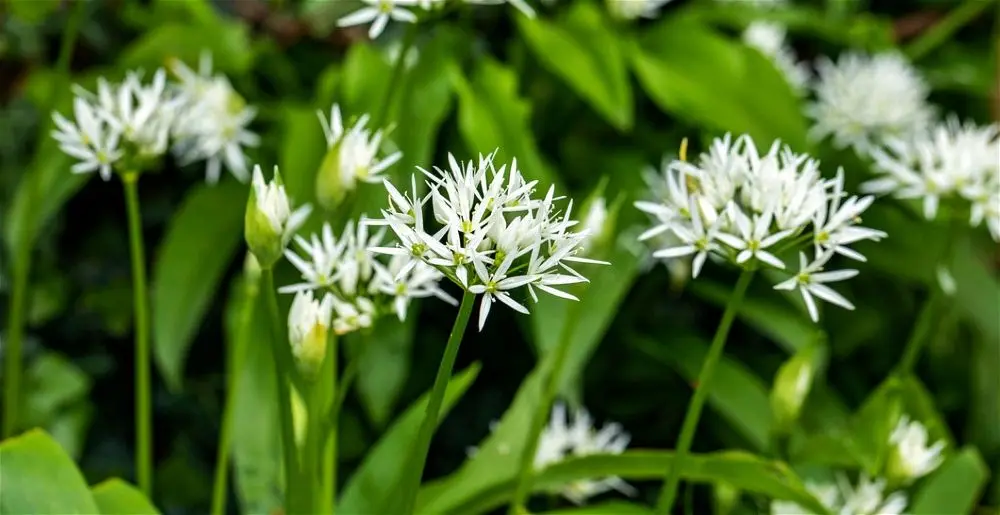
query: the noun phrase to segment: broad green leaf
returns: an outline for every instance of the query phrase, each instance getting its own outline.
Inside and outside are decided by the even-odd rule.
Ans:
[[[990,474],[989,470],[978,451],[972,447],[967,447],[951,456],[934,472],[922,482],[920,487],[914,496],[907,510],[907,514],[918,515],[958,514],[972,513],[982,490],[985,486]]]
[[[709,483],[724,481],[739,489],[764,495],[776,499],[789,500],[820,513],[827,512],[806,489],[795,473],[782,463],[765,460],[752,454],[736,451],[688,456],[681,472],[682,479],[698,483]],[[534,492],[550,491],[579,480],[599,477],[618,476],[625,480],[659,480],[674,460],[673,452],[651,451],[636,450],[617,455],[598,455],[572,459],[552,465],[539,473],[534,484]],[[501,479],[488,489],[466,492],[465,499],[461,504],[424,506],[422,511],[451,514],[486,513],[510,500],[516,487],[516,477],[510,476]]]
[[[717,366],[711,382],[708,397],[709,404],[725,418],[751,445],[753,449],[761,451],[767,449],[772,425],[772,411],[768,400],[767,385],[750,370],[739,362],[723,356]],[[663,361],[675,369],[691,384],[696,381],[708,350],[708,344],[694,338],[672,338],[662,344],[646,340],[637,340],[635,344],[642,350],[655,358]]]
[[[76,514],[82,515],[100,513],[83,476],[71,459],[56,442],[43,431],[35,429],[0,443],[0,485],[0,513],[19,514],[55,515]]]
[[[920,381],[917,377],[911,375],[902,379],[900,384],[903,412],[913,419],[921,422],[927,430],[930,441],[936,441],[943,438],[949,447],[954,447],[955,441],[942,414],[936,408],[932,395]]]
[[[243,219],[248,193],[244,186],[232,181],[225,181],[215,186],[198,185],[187,197],[169,224],[166,234],[157,252],[152,275],[152,325],[154,353],[158,367],[168,387],[176,391],[181,387],[184,363],[188,349],[200,325],[206,310],[217,291],[218,285],[238,246],[243,240]]]
[[[394,500],[393,489],[397,484],[404,469],[401,465],[401,457],[406,456],[422,422],[427,402],[426,394],[419,399],[402,415],[373,447],[348,482],[339,498],[338,513],[388,513],[387,508]],[[479,364],[474,364],[453,376],[447,388],[442,409],[441,420],[462,396],[475,379],[480,369]]]
[[[881,471],[889,449],[889,438],[901,414],[902,406],[902,388],[898,379],[890,377],[877,388],[862,405],[852,419],[852,441],[856,448],[865,468],[870,475],[875,476]]]
[[[327,150],[326,143],[317,114],[317,110],[307,105],[290,104],[283,104],[281,115],[282,135],[278,152],[279,166],[286,191],[296,206],[307,203],[316,204],[315,189],[316,174]],[[330,106],[324,106],[321,110],[328,116]],[[272,170],[265,170],[268,175]]]
[[[565,17],[556,22],[550,22],[540,18],[517,17],[518,26],[529,47],[544,66],[562,79],[612,125],[621,131],[630,130],[634,122],[632,90],[620,38],[615,34],[609,18],[592,2],[577,2],[570,7]]]
[[[369,417],[376,426],[383,427],[388,420],[405,383],[410,368],[410,357],[417,316],[415,304],[410,307],[406,322],[400,322],[394,318],[385,318],[378,323],[370,335],[350,335],[356,344],[356,355],[353,359],[360,359],[356,382],[357,392]]]
[[[24,2],[18,1],[13,1],[5,4],[10,9],[9,14],[14,18],[20,22],[35,26],[39,25],[47,18],[58,10],[63,5],[58,2],[50,1],[28,1]]]
[[[118,478],[113,478],[104,481],[92,488],[92,494],[101,515],[159,515],[160,511],[134,486]]]
[[[158,26],[149,31],[123,51],[118,62],[123,68],[143,68],[147,70],[154,70],[165,65],[173,57],[180,60],[190,67],[196,67],[203,52],[208,51],[212,54],[214,70],[227,73],[238,74],[246,73],[250,68],[254,59],[250,37],[250,29],[244,23],[220,21],[216,23],[171,23]]]
[[[544,512],[544,515],[652,515],[654,512],[648,507],[632,503],[617,501],[609,501],[607,502],[586,506],[570,508]]]
[[[359,116],[365,113],[375,114],[379,109],[392,73],[392,67],[386,55],[370,44],[358,43],[351,46],[344,58],[340,82],[341,102],[345,117]],[[391,114],[393,106],[388,106]],[[398,103],[399,96],[395,95]]]
[[[488,153],[498,148],[497,163],[510,162],[513,158],[517,159],[519,169],[527,180],[537,179],[541,182],[540,189],[545,189],[556,180],[556,176],[542,158],[530,128],[531,105],[518,95],[518,78],[515,71],[490,58],[484,57],[479,59],[472,79],[466,79],[456,65],[452,67],[451,76],[459,99],[458,118],[459,131],[471,153]],[[466,159],[476,157],[470,154]]]
[[[776,430],[779,434],[786,435],[790,434],[796,426],[803,406],[819,370],[825,366],[826,347],[824,340],[817,340],[804,347],[783,363],[776,373],[770,395],[770,403],[775,419]]]
[[[861,467],[863,463],[863,458],[856,446],[852,443],[850,434],[845,431],[833,430],[829,432],[809,436],[790,446],[789,453],[793,462],[797,464],[825,465],[847,469],[853,469]]]
[[[86,427],[90,420],[91,410],[87,395],[91,387],[91,379],[73,363],[55,352],[46,352],[32,362],[26,373],[27,394],[25,398],[25,405],[22,411],[26,415],[25,426],[45,428],[51,437],[58,442],[71,457],[78,456],[84,442]]]
[[[724,37],[702,25],[680,19],[666,18],[641,36],[630,50],[632,64],[640,83],[653,101],[666,111],[715,130],[749,134],[759,146],[768,147],[774,139],[779,139],[798,150],[805,150],[807,125],[801,110],[800,102],[784,79],[770,62],[757,51]]]

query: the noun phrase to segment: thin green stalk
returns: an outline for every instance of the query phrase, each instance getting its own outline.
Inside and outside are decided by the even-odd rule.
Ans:
[[[228,376],[226,398],[219,439],[214,482],[211,515],[223,515],[226,510],[227,481],[229,466],[229,453],[231,446],[232,433],[239,379],[244,367],[247,344],[252,326],[253,316],[259,292],[259,278],[248,278],[245,282],[245,296],[239,319],[239,331],[233,344],[231,364]]]
[[[754,270],[745,270],[741,274],[731,294],[724,312],[699,375],[692,399],[688,407],[675,451],[675,459],[664,475],[664,484],[657,503],[657,513],[664,515],[669,514],[675,501],[680,480],[680,473],[691,447],[695,431],[710,388],[710,383],[716,366],[722,355],[729,330],[754,274]]]
[[[395,92],[399,89],[395,86],[400,82],[405,66],[405,59],[416,38],[418,24],[409,24],[405,32],[399,53],[396,57],[394,62],[389,81],[383,94],[382,100],[378,106],[374,116],[372,118],[372,125],[377,129],[386,123],[386,118],[389,113]]]
[[[16,241],[12,266],[12,290],[8,318],[8,334],[5,342],[4,397],[2,436],[6,438],[14,435],[19,428],[19,410],[21,402],[22,352],[28,286],[31,264],[31,252],[34,244],[35,224],[32,215],[40,193],[41,180],[24,175],[21,180],[26,182],[27,208],[23,226],[26,234]],[[66,26],[55,67],[56,74],[60,78],[68,75],[68,69],[87,3],[77,2]],[[46,155],[45,146],[40,142],[48,136],[52,122],[50,116],[43,116],[38,138],[39,142],[30,170],[38,172],[41,159]],[[50,84],[50,90],[41,110],[46,114],[53,109],[61,89],[61,83]]]
[[[580,309],[580,302],[574,302],[568,309],[568,313],[563,325],[557,347],[553,350],[548,363],[547,372],[539,400],[521,456],[517,486],[509,508],[509,514],[514,515],[527,512],[525,505],[531,490],[534,470],[534,460],[542,433],[548,419],[552,404],[558,392],[563,366],[573,341],[573,331],[576,327],[576,322]]]
[[[441,360],[415,446],[412,450],[401,484],[400,492],[402,496],[403,508],[400,512],[405,515],[414,515],[416,500],[432,437],[437,425],[447,385],[450,380],[462,338],[469,320],[476,295],[466,291],[463,295],[460,307]]]
[[[138,176],[137,172],[125,172],[122,176],[126,199],[131,261],[133,277],[135,331],[135,382],[136,404],[135,413],[136,435],[136,471],[138,486],[147,497],[151,497],[152,487],[152,438],[151,415],[150,354],[148,308],[145,261],[140,205],[137,187]]]
[[[262,272],[264,280],[263,286],[267,300],[269,321],[272,333],[271,338],[272,359],[274,363],[277,398],[279,412],[281,435],[281,443],[285,465],[286,511],[292,513],[297,506],[292,506],[291,501],[298,501],[297,492],[299,466],[297,456],[290,402],[291,402],[288,375],[291,365],[288,353],[285,348],[288,344],[287,338],[282,334],[282,323],[278,308],[272,268],[265,268]]]
[[[912,371],[918,360],[924,344],[931,330],[942,294],[940,288],[933,288],[924,303],[917,317],[917,323],[912,330],[904,349],[904,353],[897,369],[899,374],[904,375]]]
[[[906,46],[905,53],[913,60],[919,59],[950,39],[957,31],[970,22],[990,6],[996,7],[998,3],[981,0],[965,0],[962,4],[949,12],[945,17],[916,39]]]
[[[322,381],[324,381],[324,394],[322,404],[316,412],[319,427],[325,429],[320,445],[323,458],[321,465],[321,474],[322,482],[320,492],[319,514],[334,514],[336,493],[337,437],[337,424],[335,419],[330,425],[326,416],[339,394],[337,390],[338,351],[336,334],[332,331],[329,338],[328,355],[322,374]]]

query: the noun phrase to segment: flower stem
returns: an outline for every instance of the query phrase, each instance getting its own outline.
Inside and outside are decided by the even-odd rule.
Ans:
[[[461,304],[440,363],[415,446],[412,451],[402,479],[400,491],[402,495],[403,509],[399,512],[405,515],[413,515],[417,496],[431,440],[437,424],[447,385],[450,380],[462,338],[469,320],[476,295],[466,291],[463,295]]]
[[[320,499],[318,505],[318,513],[325,515],[334,513],[336,491],[337,437],[337,424],[335,419],[331,425],[327,416],[338,394],[337,389],[338,354],[336,334],[331,329],[329,337],[328,355],[323,366],[321,380],[323,384],[323,392],[322,401],[310,416],[315,416],[317,420],[317,427],[321,430],[320,445],[319,453],[322,457],[320,474],[322,479],[321,487],[319,491]]]
[[[25,193],[27,197],[24,224],[24,235],[16,241],[12,266],[13,280],[8,319],[8,332],[4,347],[4,392],[2,437],[6,438],[14,435],[19,428],[19,410],[21,403],[22,351],[29,276],[31,267],[31,253],[34,243],[35,229],[34,210],[41,192],[41,178],[24,175],[21,180],[26,182]],[[66,77],[87,2],[77,2],[66,26],[55,67],[58,78]],[[45,103],[41,106],[41,110],[48,111],[54,109],[62,83],[52,83]],[[30,169],[39,175],[41,158],[48,155],[46,146],[39,144]],[[50,116],[43,116],[39,140],[47,138],[52,121]]]
[[[912,371],[918,360],[928,335],[932,327],[937,309],[941,299],[941,289],[934,287],[930,293],[917,316],[917,322],[912,331],[905,346],[903,355],[897,369],[900,375],[905,375]]]
[[[138,174],[134,172],[125,172],[122,176],[126,199],[131,261],[133,277],[135,330],[135,386],[136,402],[135,413],[136,435],[136,471],[138,486],[147,497],[151,497],[152,487],[152,447],[149,326],[145,260],[139,197],[137,189]]]
[[[245,283],[245,297],[241,308],[239,322],[239,331],[233,343],[227,386],[226,399],[220,432],[215,471],[211,515],[224,515],[226,508],[227,478],[232,435],[237,393],[240,379],[244,367],[247,344],[252,326],[254,310],[259,294],[259,279],[248,279]]]
[[[983,0],[965,0],[962,4],[952,10],[941,20],[905,48],[905,53],[913,60],[919,59],[950,39],[959,29],[974,19],[986,9],[992,6],[996,7],[996,3]]]
[[[530,428],[521,457],[517,486],[509,508],[509,515],[515,515],[528,512],[525,507],[531,488],[535,455],[537,451],[541,434],[545,427],[549,412],[559,388],[563,365],[573,341],[573,335],[580,308],[580,302],[574,302],[568,308],[567,315],[562,328],[559,341],[556,348],[552,350],[551,360],[543,360],[549,365],[537,407],[533,416]]]
[[[279,313],[273,275],[273,268],[269,267],[262,270],[265,294],[267,299],[269,321],[272,333],[271,338],[272,359],[274,363],[277,398],[280,419],[281,441],[285,466],[286,512],[293,513],[299,506],[293,506],[292,501],[298,501],[297,492],[299,467],[297,459],[296,444],[294,437],[293,422],[290,403],[291,401],[288,378],[288,374],[291,366],[289,354],[285,348],[288,344],[287,339],[283,336],[281,319]]]
[[[754,274],[754,270],[743,270],[731,294],[705,360],[702,366],[694,392],[686,413],[676,448],[674,461],[664,476],[664,484],[657,503],[657,513],[664,515],[669,514],[675,501],[680,480],[680,473],[691,447],[696,428],[709,391],[714,369],[722,355],[729,330]]]
[[[372,118],[372,126],[378,129],[386,123],[394,97],[395,92],[400,88],[395,87],[401,79],[405,66],[405,59],[416,38],[418,24],[414,23],[407,26],[399,52],[394,61],[389,81],[383,94],[382,100],[378,106],[374,116]]]

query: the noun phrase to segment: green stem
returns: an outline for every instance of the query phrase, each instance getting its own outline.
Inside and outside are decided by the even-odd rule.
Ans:
[[[987,8],[998,5],[996,1],[992,2],[981,0],[965,0],[962,4],[948,13],[945,17],[916,39],[906,46],[905,53],[913,60],[919,59],[950,39],[959,29],[974,19]]]
[[[400,491],[402,495],[403,509],[399,512],[405,515],[414,515],[416,499],[432,437],[437,425],[447,385],[450,379],[464,332],[468,323],[476,295],[466,291],[463,295],[460,307],[441,360],[415,446],[412,450],[406,471],[403,476]]]
[[[151,497],[152,487],[152,446],[149,325],[145,261],[139,198],[137,188],[138,174],[134,172],[127,172],[122,175],[126,199],[131,261],[133,276],[135,331],[135,383],[136,404],[135,413],[136,435],[136,470],[138,486],[147,497]]]
[[[239,332],[233,342],[231,364],[228,376],[226,398],[219,439],[214,482],[211,515],[223,515],[226,510],[226,501],[228,466],[233,427],[233,418],[235,413],[236,399],[240,378],[244,367],[247,343],[253,323],[253,315],[259,292],[259,278],[248,278],[245,283],[245,297],[241,308],[239,322]]]
[[[680,472],[684,467],[684,462],[690,450],[697,425],[709,391],[714,370],[722,355],[729,330],[754,274],[754,270],[745,270],[741,274],[730,297],[699,375],[693,396],[684,419],[675,452],[675,459],[664,475],[664,485],[661,491],[657,505],[657,513],[664,515],[669,514],[675,501],[680,480]]]
[[[27,197],[22,239],[17,239],[12,266],[13,280],[8,319],[8,330],[4,351],[4,399],[2,437],[12,437],[19,428],[19,410],[21,403],[22,351],[28,287],[35,230],[34,210],[40,195],[41,178],[26,175],[20,180],[27,181],[25,193]],[[61,78],[68,75],[68,69],[87,3],[77,2],[66,26],[55,67],[56,75]],[[48,149],[40,142],[48,137],[52,121],[50,116],[43,116],[39,137],[39,143],[30,168],[37,175],[40,169],[41,159],[46,156]],[[61,87],[61,83],[51,83],[45,103],[40,108],[46,113],[54,109]]]
[[[315,413],[319,429],[326,429],[320,441],[322,459],[321,468],[321,475],[322,481],[320,493],[319,513],[326,515],[334,513],[337,476],[336,472],[337,456],[337,423],[328,424],[328,411],[339,394],[337,390],[338,351],[336,334],[331,330],[329,338],[328,354],[322,375],[324,394],[322,403]]]
[[[372,126],[377,129],[385,125],[395,93],[399,88],[394,87],[400,82],[405,66],[405,59],[416,38],[418,23],[409,24],[405,32],[400,51],[394,62],[389,81],[383,94],[382,100],[377,107],[377,110],[372,118]]]
[[[278,308],[272,268],[267,268],[262,271],[264,282],[264,288],[267,301],[269,321],[272,333],[271,338],[272,359],[274,363],[277,398],[279,412],[281,435],[281,443],[285,465],[286,511],[290,513],[299,506],[293,506],[292,501],[298,501],[297,492],[299,471],[290,402],[291,402],[288,375],[291,366],[289,353],[287,351],[288,342],[282,331],[282,321],[280,317]]]
[[[530,428],[521,457],[517,486],[509,508],[509,514],[514,515],[527,512],[525,505],[531,490],[534,468],[534,459],[538,448],[540,437],[548,419],[552,404],[559,390],[562,368],[573,342],[573,335],[579,311],[580,302],[574,302],[568,309],[567,315],[560,333],[560,338],[548,361],[548,369],[537,407],[533,416]]]
[[[942,293],[940,288],[934,287],[931,291],[924,303],[917,317],[917,322],[913,329],[905,346],[903,355],[897,369],[899,374],[904,375],[910,373],[916,365],[928,335],[933,326],[936,311],[940,302]]]

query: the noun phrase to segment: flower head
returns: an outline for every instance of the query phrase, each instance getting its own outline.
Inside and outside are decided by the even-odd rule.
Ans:
[[[262,266],[270,267],[278,260],[295,231],[303,224],[311,211],[311,206],[304,205],[292,212],[290,201],[281,182],[280,174],[276,165],[274,171],[274,176],[270,182],[265,181],[259,165],[254,168],[250,198],[247,205],[245,220],[245,235],[248,246]]]
[[[913,66],[901,55],[890,53],[867,56],[855,53],[847,53],[834,62],[827,59],[819,61],[817,66],[818,78],[815,84],[816,100],[807,107],[807,114],[815,121],[810,133],[816,138],[832,137],[837,148],[851,147],[860,154],[866,155],[886,137],[903,135],[930,124],[934,111],[927,102],[929,87]]]
[[[594,429],[592,419],[585,409],[580,409],[569,424],[565,406],[557,402],[553,407],[550,423],[541,434],[534,460],[534,467],[539,470],[568,458],[602,454],[621,454],[627,447],[630,437],[617,423],[606,424],[600,431]],[[559,492],[574,503],[581,504],[589,498],[612,490],[616,490],[627,495],[635,495],[636,490],[617,476],[598,479],[585,479],[576,481],[562,487]]]
[[[312,291],[304,291],[297,294],[293,300],[288,317],[289,342],[292,348],[292,352],[301,370],[310,376],[315,374],[324,360],[326,353],[328,332],[332,317],[335,298],[329,294],[324,295],[321,301],[314,298]]]
[[[956,117],[905,137],[889,138],[884,147],[873,151],[874,168],[881,176],[862,185],[865,191],[878,194],[890,194],[898,198],[922,200],[924,217],[934,219],[943,200],[957,203],[959,208],[968,208],[970,225],[977,226],[985,221],[994,240],[1000,241],[1000,158],[1000,126],[995,124],[983,127],[972,124],[963,124]]]
[[[904,415],[899,420],[896,427],[890,436],[890,443],[892,447],[887,467],[889,476],[900,481],[905,484],[924,476],[935,470],[943,462],[942,452],[945,446],[945,441],[940,441],[928,446],[928,434],[924,425]]]
[[[358,182],[381,183],[380,174],[402,157],[402,153],[398,151],[382,158],[377,157],[381,149],[384,133],[380,130],[373,132],[366,128],[369,119],[368,115],[361,116],[349,129],[345,129],[339,105],[334,104],[331,109],[329,121],[324,117],[322,112],[317,112],[327,143],[328,149],[317,175],[316,189],[319,200],[326,208],[331,209],[337,206],[347,193],[353,190]]]
[[[886,481],[882,479],[873,480],[865,475],[861,477],[856,487],[851,484],[845,475],[838,475],[836,484],[825,484],[807,483],[807,488],[828,511],[840,515],[902,515],[908,503],[905,494],[898,492],[886,495]],[[774,501],[771,505],[772,515],[806,515],[814,513],[794,503],[787,501]]]
[[[484,324],[493,302],[498,301],[525,314],[528,309],[510,295],[513,290],[526,286],[532,298],[537,299],[536,290],[575,300],[573,296],[554,287],[587,281],[584,277],[571,267],[571,263],[604,263],[577,256],[586,233],[569,230],[578,223],[571,219],[572,201],[568,203],[565,211],[557,211],[553,187],[542,199],[533,197],[537,181],[526,181],[518,169],[516,160],[497,168],[494,164],[494,154],[479,157],[478,162],[461,163],[449,154],[449,169],[420,170],[425,175],[429,194],[421,195],[417,187],[416,176],[412,176],[410,192],[404,194],[386,180],[385,185],[389,194],[389,207],[382,211],[383,218],[369,223],[389,226],[399,242],[395,247],[371,247],[372,252],[409,257],[410,261],[401,268],[400,275],[421,263],[429,264],[467,291],[483,295],[479,318],[480,330]],[[431,204],[436,229],[431,229],[424,219],[423,209],[427,202]]]
[[[419,0],[360,0],[366,5],[360,9],[339,19],[337,23],[338,27],[345,27],[363,24],[371,23],[368,34],[371,39],[376,39],[384,30],[390,19],[399,22],[415,23],[418,17],[409,9],[418,6]]]

